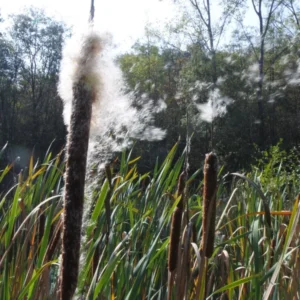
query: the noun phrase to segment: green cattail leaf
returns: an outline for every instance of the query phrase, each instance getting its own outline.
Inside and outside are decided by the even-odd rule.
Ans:
[[[128,162],[128,165],[134,164],[136,162],[142,157],[140,156]]]
[[[223,247],[223,246],[235,243],[236,241],[245,237],[252,233],[251,231],[248,231],[242,234],[240,234],[232,238],[221,243],[216,245],[216,247]]]
[[[6,143],[2,148],[0,151],[0,160],[2,156],[8,145],[8,142],[6,142]]]
[[[45,264],[40,268],[36,270],[34,270],[33,275],[31,279],[25,287],[21,290],[19,295],[17,299],[20,300],[22,300],[26,298],[25,296],[27,293],[28,292],[28,299],[31,299],[32,294],[34,286],[37,282],[38,281],[40,276],[44,269],[52,265],[57,263],[58,260],[54,260],[49,262],[48,262]]]
[[[281,256],[279,261],[273,274],[269,284],[263,296],[263,300],[267,300],[269,297],[275,284],[281,268],[282,264],[283,264],[285,255],[292,240],[300,217],[300,194],[299,194],[295,201],[287,230],[286,237]]]
[[[168,173],[170,167],[176,153],[177,148],[178,144],[176,143],[173,147],[168,154],[166,158],[162,164],[158,172],[159,173],[158,177],[156,181],[162,183],[163,183],[165,178]]]
[[[241,285],[242,284],[244,284],[253,280],[260,277],[262,275],[260,274],[256,274],[245,278],[240,279],[229,284],[217,290],[210,295],[207,299],[207,300],[211,298],[212,298],[213,295],[224,292],[225,291],[235,288]]]
[[[6,250],[11,240],[12,233],[14,225],[15,225],[15,221],[18,216],[20,212],[20,208],[19,208],[18,204],[21,188],[21,187],[19,184],[16,189],[12,205],[10,211],[9,216],[9,220],[8,227],[7,231],[5,235],[5,240]]]
[[[147,268],[149,261],[153,254],[156,249],[157,244],[159,240],[161,232],[164,228],[161,228],[156,237],[152,243],[148,251],[142,258],[136,266],[133,271],[134,279],[132,288],[130,290],[127,295],[125,299],[128,300],[132,300],[136,299],[136,295],[138,295],[141,288],[141,284],[144,277],[144,275],[147,270]]]
[[[172,170],[173,172],[172,180],[170,184],[166,185],[165,190],[171,190],[176,186],[180,172],[181,172],[182,166],[184,162],[184,156],[181,156],[176,163]]]
[[[186,185],[190,184],[196,177],[197,175],[201,173],[202,170],[200,169],[196,171],[189,177],[190,178],[186,181]]]
[[[9,164],[11,165],[6,166],[4,170],[1,172],[0,179],[0,183],[1,183],[3,179],[6,175],[11,169],[13,166],[13,164]]]
[[[49,238],[52,221],[54,211],[56,207],[56,203],[53,203],[50,208],[49,212],[48,212],[45,225],[44,232],[41,243],[39,254],[36,266],[39,268],[41,267],[43,262],[44,262],[45,256],[49,241]]]
[[[268,200],[260,188],[254,181],[247,177],[242,174],[236,173],[232,173],[230,174],[241,178],[245,180],[253,187],[254,187],[263,201],[264,208],[265,212],[265,216],[267,225],[271,228],[271,217],[270,210],[268,202]]]
[[[97,219],[103,207],[105,199],[109,189],[109,184],[107,179],[106,179],[103,184],[101,188],[99,196],[95,205],[95,207],[92,214],[91,219],[91,223],[96,222]]]
[[[147,267],[151,268],[151,267],[154,263],[156,259],[160,256],[162,252],[167,251],[167,250],[169,243],[170,239],[168,237],[160,247],[156,253],[151,259],[149,263],[149,266]]]
[[[93,300],[96,300],[99,294],[102,290],[105,286],[106,287],[110,279],[113,272],[122,258],[123,257],[120,258],[121,255],[123,251],[123,249],[122,249],[113,256],[108,263],[105,268],[105,270],[99,277],[100,279],[97,284],[93,295]]]
[[[30,157],[29,166],[29,171],[28,169],[29,179],[33,174],[33,156]]]

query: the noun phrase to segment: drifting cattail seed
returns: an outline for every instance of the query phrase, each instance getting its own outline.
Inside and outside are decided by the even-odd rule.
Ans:
[[[171,230],[170,237],[170,242],[168,258],[168,270],[171,272],[175,270],[176,269],[178,253],[180,237],[181,225],[182,214],[182,210],[178,207],[177,207],[174,212],[172,216]]]
[[[216,205],[217,178],[217,156],[213,153],[208,153],[206,157],[204,165],[204,176],[203,199],[203,207],[202,230],[202,237],[201,250],[204,251],[204,256],[208,257],[208,258],[212,256],[214,248],[215,225]]]

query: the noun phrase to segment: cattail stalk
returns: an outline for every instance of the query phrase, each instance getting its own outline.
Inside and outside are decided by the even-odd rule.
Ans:
[[[105,168],[106,175],[109,185],[109,190],[106,196],[105,201],[105,208],[107,228],[106,229],[106,242],[108,245],[110,231],[111,223],[111,208],[110,201],[113,190],[112,181],[112,175],[111,170],[109,165],[106,165]]]
[[[60,300],[67,300],[71,299],[76,289],[79,265],[81,230],[83,212],[86,165],[89,137],[92,112],[92,104],[95,102],[98,95],[99,82],[96,75],[93,71],[94,64],[101,48],[100,38],[95,35],[91,35],[86,38],[83,46],[73,84],[73,90],[72,111],[68,137],[65,179],[64,204],[64,212],[62,242],[62,262],[60,278]]]

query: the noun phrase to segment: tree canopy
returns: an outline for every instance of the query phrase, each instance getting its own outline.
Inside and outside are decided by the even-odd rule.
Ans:
[[[11,26],[0,38],[0,142],[3,146],[7,141],[12,146],[16,145],[25,147],[31,150],[35,149],[36,153],[40,155],[46,151],[52,140],[57,139],[57,149],[63,147],[65,136],[65,131],[62,116],[62,103],[57,94],[57,86],[63,42],[66,34],[66,26],[46,16],[43,11],[31,8],[23,13],[11,16]]]

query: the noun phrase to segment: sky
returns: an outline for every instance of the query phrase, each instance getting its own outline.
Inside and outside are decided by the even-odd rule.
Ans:
[[[95,29],[99,32],[104,33],[108,33],[113,37],[112,41],[115,46],[115,52],[125,52],[129,50],[136,41],[144,36],[145,32],[145,26],[150,23],[152,28],[163,28],[165,24],[173,20],[177,21],[181,13],[179,6],[173,3],[180,1],[168,0],[94,0],[95,4]],[[28,7],[32,6],[44,9],[47,15],[54,18],[59,21],[63,20],[68,26],[72,27],[72,32],[79,35],[86,30],[90,7],[90,0],[1,0],[0,14],[5,18],[10,14],[16,14],[24,11],[24,7]],[[250,25],[257,22],[257,18],[251,6],[250,0],[247,0],[249,9],[244,19],[245,25]],[[213,20],[218,21],[221,14],[218,3],[223,0],[215,1],[212,2],[213,8]],[[230,31],[222,38],[225,42],[230,40]]]
[[[156,24],[164,24],[173,18],[177,14],[173,0],[116,0],[112,1],[106,0],[95,0],[95,28],[97,31],[110,33],[113,37],[113,42],[123,48],[128,48],[139,38],[143,37],[145,25],[150,22]],[[86,27],[87,21],[89,16],[90,0],[13,0],[1,0],[1,15],[5,17],[10,14],[20,13],[26,7],[34,6],[45,10],[46,14],[59,20],[63,20],[66,24],[73,27],[73,31],[79,31]]]

